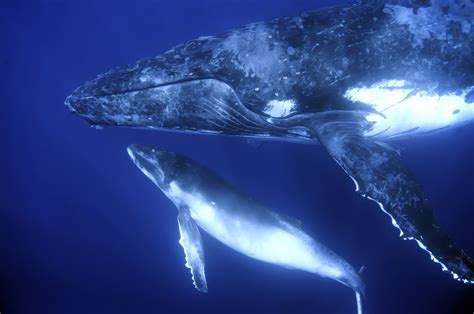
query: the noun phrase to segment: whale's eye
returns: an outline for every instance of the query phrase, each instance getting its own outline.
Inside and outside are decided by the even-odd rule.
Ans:
[[[457,109],[453,111],[452,114],[457,114],[461,112],[459,111],[461,110]]]

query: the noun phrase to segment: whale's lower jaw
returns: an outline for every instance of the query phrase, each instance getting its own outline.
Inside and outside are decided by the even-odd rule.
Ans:
[[[66,106],[72,111],[80,115],[91,125],[101,127],[112,126],[129,127],[192,133],[213,134],[254,137],[308,140],[309,134],[305,128],[297,126],[290,128],[283,128],[271,123],[269,119],[253,112],[244,105],[231,87],[222,81],[211,79],[202,79],[183,82],[116,94],[92,96],[85,96],[79,91],[66,99]]]

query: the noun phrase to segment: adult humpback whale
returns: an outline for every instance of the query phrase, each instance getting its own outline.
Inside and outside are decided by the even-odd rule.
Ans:
[[[333,279],[353,289],[356,295],[358,313],[362,314],[361,296],[364,292],[364,284],[358,274],[350,264],[326,247],[309,236],[299,227],[300,223],[297,219],[285,217],[268,210],[245,194],[238,191],[211,170],[184,156],[169,152],[155,150],[151,147],[140,145],[131,145],[128,149],[128,153],[138,168],[151,179],[178,209],[178,221],[180,233],[180,243],[183,247],[186,257],[186,266],[190,268],[194,285],[199,291],[208,292],[204,266],[204,252],[199,227],[218,240],[237,251],[255,259],[293,269],[298,269]]]
[[[396,151],[386,144],[387,139],[426,133],[471,121],[474,117],[474,4],[469,0],[440,0],[424,1],[392,0],[387,2],[372,1],[350,6],[335,7],[245,26],[216,36],[201,38],[180,45],[161,55],[110,71],[76,89],[66,100],[67,107],[85,118],[90,124],[215,133],[219,134],[319,141],[348,175],[354,180],[357,190],[361,195],[378,203],[404,238],[414,240],[446,271],[465,283],[474,283],[474,263],[463,251],[457,248],[437,223],[423,191]]]

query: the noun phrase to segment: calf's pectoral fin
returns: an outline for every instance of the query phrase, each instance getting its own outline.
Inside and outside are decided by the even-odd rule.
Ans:
[[[207,292],[208,290],[205,274],[204,261],[204,254],[202,240],[198,227],[191,216],[188,208],[184,207],[179,208],[178,221],[180,234],[180,238],[179,242],[184,250],[186,262],[185,266],[190,269],[194,286],[201,292]]]
[[[399,229],[403,238],[416,241],[420,247],[429,253],[433,261],[441,265],[444,271],[449,271],[455,279],[468,283],[474,283],[474,264],[471,258],[456,246],[442,229],[438,225],[426,198],[414,176],[401,160],[398,152],[385,143],[380,143],[363,135],[365,128],[370,127],[361,119],[353,119],[358,115],[345,116],[334,113],[331,119],[323,118],[311,126],[315,135],[336,161],[353,180],[359,193],[363,196],[378,203],[381,209],[391,217],[393,225]]]

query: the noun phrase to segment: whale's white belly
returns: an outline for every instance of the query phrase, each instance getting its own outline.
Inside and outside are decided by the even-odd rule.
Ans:
[[[178,199],[189,208],[193,220],[204,230],[209,234],[226,245],[243,254],[262,261],[291,268],[296,268],[312,272],[319,268],[327,263],[324,256],[318,256],[317,251],[319,245],[303,232],[295,228],[284,228],[276,221],[272,223],[259,221],[257,216],[242,214],[238,203],[227,202],[226,204],[220,204],[216,201],[210,200],[197,193],[188,193],[178,187],[173,181],[170,185],[170,194],[174,199]]]
[[[201,208],[191,210],[194,219],[200,227],[218,240],[237,251],[256,259],[266,262],[293,268],[303,269],[309,271],[313,271],[317,263],[311,239],[307,236],[303,236],[298,232],[293,233],[278,226],[266,224],[261,224],[257,221],[248,220],[244,220],[236,213],[228,212],[219,207],[219,204],[211,204],[206,204],[204,210]]]

